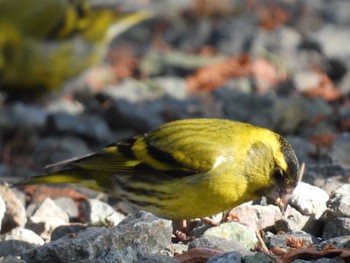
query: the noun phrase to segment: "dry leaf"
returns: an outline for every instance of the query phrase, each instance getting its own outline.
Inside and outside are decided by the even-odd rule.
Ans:
[[[133,47],[122,46],[120,47],[113,48],[108,52],[107,56],[107,60],[109,63],[111,67],[114,74],[115,78],[119,80],[127,78],[133,76],[137,66],[138,60],[132,48]]]
[[[262,58],[257,58],[252,64],[252,73],[256,80],[258,87],[262,92],[266,90],[268,88],[274,87],[278,82],[282,80],[281,76],[280,76],[276,67],[269,61]]]
[[[335,87],[333,82],[332,81],[326,74],[322,74],[320,82],[318,86],[307,90],[305,93],[308,97],[313,98],[317,98],[321,97],[327,101],[333,101],[337,100],[342,97],[342,95],[339,90]]]
[[[206,263],[209,258],[218,255],[222,254],[224,251],[220,249],[208,247],[197,247],[199,248],[194,248],[182,254],[175,255],[174,258],[180,262],[181,263]]]
[[[193,3],[193,9],[196,14],[200,16],[208,17],[209,16],[226,15],[233,14],[235,5],[234,7],[233,1],[227,0],[214,1],[210,0],[194,0]]]
[[[226,83],[229,79],[238,77],[245,76],[251,73],[251,63],[249,58],[246,54],[238,57],[233,57],[225,61],[201,68],[191,75],[187,76],[186,81],[190,91],[194,92],[201,91],[210,91]]]
[[[282,24],[286,23],[289,18],[289,13],[285,10],[280,7],[275,5],[271,6],[272,5],[268,5],[266,6],[262,6],[259,11],[260,21],[260,26],[267,30],[272,30],[276,28],[278,26]]]
[[[329,133],[316,134],[309,137],[309,141],[315,145],[320,147],[327,148],[329,149],[333,144],[333,143],[336,138],[338,136],[334,133],[329,132]]]
[[[346,262],[350,262],[350,248],[345,248],[341,249],[335,248],[327,249],[323,249],[319,251],[313,249],[309,249],[303,248],[301,249],[297,249],[291,250],[280,258],[277,262],[290,263],[297,259],[310,260],[324,258],[334,258],[338,257],[342,259]]]
[[[28,186],[24,186],[18,187],[22,190],[30,197],[30,202],[34,203],[35,202],[40,202],[44,200],[45,198],[49,197],[53,199],[61,197],[70,197],[76,201],[85,201],[89,199],[88,196],[85,195],[70,187],[57,187],[42,185],[30,185]]]
[[[350,131],[350,118],[344,118],[346,119],[342,119],[340,122],[340,127],[342,131]]]
[[[302,248],[306,246],[306,244],[305,240],[291,237],[287,237],[286,240],[287,247],[288,246],[292,248]]]

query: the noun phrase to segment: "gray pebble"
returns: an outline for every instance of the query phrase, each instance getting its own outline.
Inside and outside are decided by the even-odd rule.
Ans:
[[[77,137],[70,136],[60,137],[53,137],[49,136],[51,137],[46,137],[39,141],[35,149],[33,156],[35,163],[43,167],[49,164],[52,164],[67,159],[85,155],[92,152],[92,151],[83,140]]]
[[[239,252],[243,256],[256,254],[252,252],[240,243],[230,240],[228,240],[224,238],[213,236],[211,236],[207,235],[209,236],[204,236],[194,239],[189,245],[188,249],[204,247],[209,247],[219,249],[225,251],[223,252],[235,251]]]
[[[172,232],[171,221],[158,218],[149,213],[144,212],[140,212],[127,218],[117,226],[112,228],[96,227],[90,227],[84,230],[80,231],[73,237],[66,236],[54,241],[47,243],[39,248],[22,254],[23,259],[32,262],[69,262],[81,260],[93,260],[100,257],[102,251],[107,251],[112,248],[125,251],[126,247],[131,247],[140,255],[150,255],[158,253],[170,244]]]
[[[332,220],[325,225],[324,230],[322,237],[325,240],[337,237],[344,236],[350,236],[350,218],[339,217]]]
[[[240,252],[234,251],[230,252],[227,252],[223,254],[211,257],[207,262],[208,263],[224,263],[228,262],[237,263],[241,263],[243,259],[243,257]]]
[[[347,168],[350,169],[350,153],[349,155],[350,149],[350,133],[341,133],[337,138],[334,143],[333,142],[332,149],[330,155],[332,159],[333,163],[338,164]]]
[[[344,184],[331,193],[329,200],[327,202],[328,211],[331,215],[335,216],[350,217],[350,184]]]

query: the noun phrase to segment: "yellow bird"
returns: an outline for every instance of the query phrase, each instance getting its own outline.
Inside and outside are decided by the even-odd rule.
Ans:
[[[264,195],[276,201],[283,212],[286,208],[290,194],[297,185],[299,173],[299,166],[297,158],[293,149],[283,137],[267,129],[254,126],[249,124],[219,119],[186,119],[167,123],[148,133],[116,142],[104,148],[99,152],[86,156],[65,161],[49,166],[50,172],[44,175],[32,177],[21,182],[16,185],[72,183],[106,193],[110,196],[118,199],[124,204],[123,208],[130,212],[137,210],[145,210],[164,218],[173,219],[189,219],[208,216],[227,210],[245,202],[256,199]]]
[[[147,10],[136,11],[132,13],[119,13],[111,7],[95,7],[91,5],[89,0],[0,0],[0,88],[15,96],[35,96],[61,87],[64,81],[75,76],[100,61],[104,56],[110,42],[114,37],[135,24],[152,16],[151,12]]]

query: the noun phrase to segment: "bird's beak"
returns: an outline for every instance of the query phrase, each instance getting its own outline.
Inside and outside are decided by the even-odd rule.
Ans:
[[[282,195],[275,200],[275,203],[279,208],[283,216],[287,208],[290,197],[290,194],[284,194],[286,195]]]
[[[296,187],[287,187],[287,188],[280,190],[280,194],[278,198],[275,200],[275,204],[280,208],[282,214],[284,215],[285,212],[287,208],[289,201],[290,198],[295,188]]]
[[[281,190],[279,190],[275,188],[276,189],[273,189],[267,197],[268,197],[274,200],[275,203],[279,208],[283,216],[287,208],[289,200],[294,189],[295,188],[289,188]]]

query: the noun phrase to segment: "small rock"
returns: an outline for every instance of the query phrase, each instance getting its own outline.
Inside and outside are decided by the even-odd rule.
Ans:
[[[190,243],[188,249],[204,247],[209,247],[219,249],[225,252],[233,251],[237,251],[238,252],[243,256],[256,254],[246,248],[246,247],[239,243],[231,240],[227,240],[227,239],[215,236],[211,236],[207,235],[208,236],[203,236],[195,239]]]
[[[220,255],[214,256],[208,259],[207,263],[225,263],[229,262],[234,263],[241,263],[243,259],[243,257],[240,252],[234,251],[230,251],[232,252],[227,252]]]
[[[54,113],[48,116],[46,126],[50,133],[78,135],[79,136],[88,139],[93,139],[101,141],[112,140],[110,131],[107,124],[103,119],[99,117],[78,115],[78,116],[68,114],[61,112],[57,112],[59,113]]]
[[[187,99],[188,92],[187,89],[187,85],[186,81],[182,78],[168,77],[157,77],[152,79],[152,82],[153,90],[154,93],[159,94],[163,96],[174,98],[179,100],[183,100]]]
[[[204,236],[215,236],[223,238],[234,241],[240,243],[248,249],[250,249],[254,248],[257,244],[257,240],[256,235],[254,229],[243,225],[236,222],[229,222],[231,223],[226,223],[219,225],[221,226],[211,228],[207,230],[204,234]]]
[[[273,105],[273,119],[275,130],[276,130],[282,133],[289,134],[293,134],[297,132],[300,128],[302,123],[308,120],[310,113],[309,108],[310,102],[303,97],[298,97],[294,97],[286,98],[280,98],[276,99]]]
[[[321,258],[313,260],[303,260],[301,259],[293,260],[293,263],[344,263],[344,261],[338,257],[333,257],[335,258]]]
[[[320,84],[321,78],[321,74],[313,71],[299,71],[301,72],[296,72],[294,75],[294,79],[295,85],[298,91],[303,92],[305,92],[309,90],[319,86]]]
[[[293,208],[289,206],[288,207],[285,214],[285,216],[281,219],[276,221],[275,223],[275,227],[276,231],[281,231],[286,232],[303,230],[314,235],[318,235],[322,226],[319,221],[312,217],[302,215],[300,212]]]
[[[334,191],[332,192],[328,201],[327,202],[328,211],[332,216],[345,217],[350,217],[350,184],[344,184],[344,185],[338,188]]]
[[[23,227],[26,223],[27,221],[25,209],[23,205],[14,192],[9,188],[7,184],[0,184],[0,195],[5,203],[6,210],[2,221],[1,228],[2,233],[4,233],[16,227]]]
[[[250,47],[252,43],[253,37],[256,37],[256,24],[258,17],[251,13],[250,14],[246,13],[244,15],[236,16],[228,16],[227,19],[222,20],[218,20],[215,26],[212,37],[216,38],[218,49],[223,51],[223,53],[228,54],[239,54],[244,50]],[[241,1],[235,3],[231,2],[234,5],[244,5]],[[255,46],[250,48],[255,49]],[[254,43],[255,44],[261,44],[259,43]],[[243,6],[240,7],[243,8]]]
[[[164,106],[158,101],[146,102],[135,104],[129,102],[125,100],[113,100],[110,106],[105,113],[105,117],[109,125],[114,129],[121,129],[130,128],[138,132],[145,132],[160,126],[163,122],[162,118],[160,117],[160,113]]]
[[[165,249],[164,254],[167,255],[171,256],[175,254],[182,254],[188,251],[189,247],[189,245],[188,244],[178,243],[173,243],[170,248]]]
[[[3,199],[0,194],[0,233],[1,231],[1,227],[3,218],[5,214],[6,209],[4,200]]]
[[[350,167],[350,154],[349,156],[350,148],[350,133],[341,133],[337,138],[334,143],[333,142],[332,149],[330,155],[333,162],[333,163],[338,164],[345,167],[349,169]]]
[[[0,259],[0,263],[28,263],[14,256],[7,256],[5,257],[4,257]]]
[[[42,245],[44,244],[44,240],[34,232],[28,229],[18,227],[11,230],[11,231],[5,234],[0,236],[0,240],[2,241],[11,240],[18,240],[30,243],[36,245]]]
[[[348,84],[350,80],[350,73],[348,70],[341,80],[337,86],[339,90],[342,94],[348,94],[350,91],[350,87]],[[339,111],[340,116],[342,119],[347,118],[349,118],[349,110],[347,109],[343,110],[345,109],[341,105]]]
[[[44,244],[44,240],[32,231],[27,229],[19,228],[15,228],[10,232],[0,236],[0,257],[7,256],[18,256],[22,253],[30,249],[38,247]]]
[[[245,225],[252,227],[254,229],[263,229],[268,228],[274,226],[276,221],[282,219],[282,215],[280,210],[277,206],[273,205],[261,206],[263,205],[245,205],[245,204],[234,208],[228,213],[233,216],[238,218],[238,221]]]
[[[289,203],[304,215],[313,216],[317,219],[320,218],[327,208],[326,203],[329,198],[328,194],[326,192],[319,188],[303,182],[299,182],[297,186],[294,190],[291,196]]]
[[[158,253],[169,245],[171,241],[172,231],[171,221],[158,218],[149,213],[143,212],[138,212],[137,214],[128,217],[117,226],[112,228],[96,227],[90,227],[84,230],[80,231],[73,237],[66,236],[54,241],[49,242],[38,248],[21,254],[23,259],[32,262],[69,262],[83,260],[93,260],[100,256],[101,251],[107,251],[112,248],[119,250],[124,250],[128,247],[132,247],[138,255],[153,255]]]
[[[343,236],[329,239],[324,241],[320,243],[315,245],[315,249],[319,250],[325,247],[329,247],[344,248],[350,248],[350,237],[348,234],[347,236]]]
[[[314,40],[320,43],[324,52],[327,57],[337,58],[343,60],[350,56],[350,47],[345,44],[350,37],[350,30],[346,27],[338,27],[330,23],[326,23],[320,30],[316,31],[312,34]],[[332,39],[332,41],[328,40]]]
[[[142,60],[140,64],[141,71],[148,75],[163,76],[169,75],[173,75],[174,71],[180,70],[183,75],[184,70],[186,72],[191,72],[201,67],[202,67],[223,61],[228,58],[222,55],[212,56],[202,56],[195,54],[190,54],[187,52],[176,51],[172,50],[172,51],[165,54],[162,52],[149,52]],[[194,39],[192,35],[190,39]]]
[[[24,252],[32,249],[37,247],[37,245],[32,244],[25,241],[15,240],[7,240],[5,241],[0,241],[0,259],[1,257],[12,256],[19,256]]]
[[[246,256],[244,259],[244,263],[272,263],[273,261],[272,259],[263,253],[258,253],[252,256]]]
[[[153,100],[157,98],[157,94],[153,90],[148,87],[146,83],[134,80],[135,79],[127,79],[115,85],[107,86],[103,93],[106,96],[115,100],[125,100],[130,103],[134,104],[134,105],[143,101],[149,101]]]
[[[59,226],[69,224],[69,219],[68,214],[59,207],[55,203],[52,199],[46,198],[37,209],[33,215],[29,219],[27,223],[26,228],[30,229],[40,235],[43,239],[48,240],[50,239],[51,233],[55,228]]]
[[[115,211],[111,206],[106,203],[96,199],[89,199],[87,203],[87,209],[85,209],[85,213],[84,218],[87,223],[96,224],[103,222],[108,222],[110,226],[114,226],[118,225],[121,221],[125,219],[124,215],[120,213]]]
[[[51,234],[51,239],[49,240],[53,241],[65,236],[74,235],[79,232],[87,228],[86,226],[82,225],[61,225],[63,226],[59,226],[54,229]]]
[[[90,259],[80,260],[79,263],[104,263],[117,262],[124,263],[135,262],[137,259],[137,254],[135,250],[130,247],[126,247],[125,249],[117,249],[112,247],[105,250],[99,253],[94,259]]]
[[[162,255],[145,255],[147,256],[138,257],[138,258],[135,263],[179,263],[179,261],[175,260],[175,259],[168,256]]]
[[[350,23],[350,11],[349,13],[350,7],[350,2],[341,0],[338,0],[330,2],[328,1],[322,2],[322,11],[324,19],[332,24],[340,26],[341,25],[345,25]]]
[[[58,206],[64,211],[68,214],[69,218],[75,218],[79,217],[79,213],[77,205],[71,197],[61,197],[53,200],[57,206]]]
[[[328,196],[336,189],[342,185],[346,182],[347,174],[348,174],[347,170],[343,167],[339,165],[330,164],[326,163],[316,164],[306,165],[306,169],[304,174],[303,181],[320,188],[327,192]]]
[[[307,140],[300,137],[294,136],[285,136],[285,138],[290,144],[295,151],[296,154],[299,161],[299,163],[304,163],[303,162],[308,164],[307,167],[309,167],[309,164],[314,162],[314,160],[311,156],[316,154],[318,150],[318,148]]]
[[[78,101],[77,100],[73,100],[70,98],[62,97],[58,97],[60,98],[56,98],[48,103],[46,107],[46,111],[50,113],[56,113],[61,112],[73,115],[77,115],[82,113],[84,110],[84,105]]]
[[[78,124],[75,116],[65,113],[59,112],[55,113],[48,116],[46,125],[50,133],[53,132],[62,133],[66,132],[67,133],[71,132],[72,133],[77,132],[75,133],[79,133],[79,131],[85,129]]]
[[[318,244],[319,240],[311,235],[305,232],[299,231],[293,231],[291,232],[286,234],[280,235],[268,235],[265,239],[266,245],[270,248],[276,247],[283,248],[288,248],[292,246],[291,243],[290,245],[292,239],[296,242],[303,243],[305,244],[303,246],[307,247],[309,245],[314,244]]]
[[[35,163],[43,167],[46,165],[54,163],[71,158],[85,155],[92,152],[92,151],[83,140],[77,137],[69,136],[63,137],[47,137],[40,140],[35,149],[33,156]]]
[[[272,98],[265,96],[258,95],[254,94],[247,94],[238,91],[234,89],[225,88],[221,88],[214,91],[213,93],[216,100],[221,102],[223,106],[223,110],[225,118],[246,122],[265,127],[271,122],[272,111],[271,109],[275,102]],[[256,112],[259,112],[259,115],[256,115]]]
[[[350,218],[339,217],[332,220],[325,225],[324,230],[322,237],[325,240],[342,236],[350,236]]]
[[[7,108],[8,110],[8,115],[10,119],[13,126],[14,127],[21,127],[22,130],[24,127],[32,129],[42,129],[44,126],[47,115],[47,114],[42,108],[35,106],[34,106],[20,102],[16,102],[16,103],[11,104],[11,106]]]

